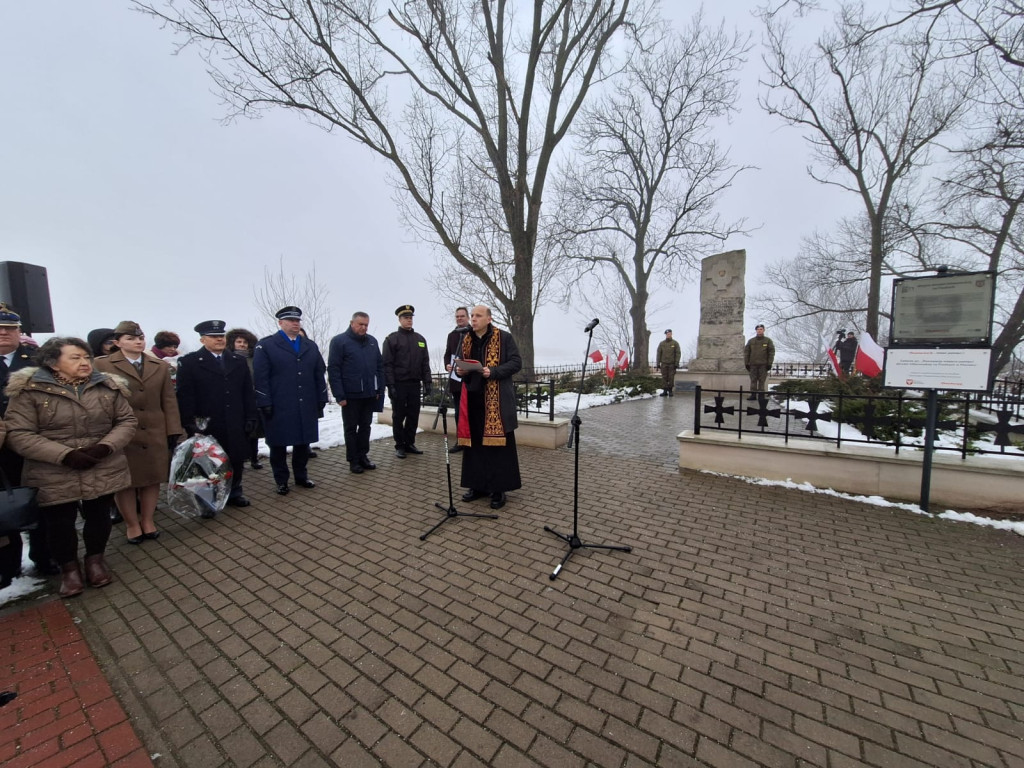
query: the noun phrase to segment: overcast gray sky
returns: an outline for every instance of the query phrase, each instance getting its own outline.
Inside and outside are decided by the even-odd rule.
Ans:
[[[93,3],[71,0],[0,3],[0,62],[6,74],[0,145],[0,261],[22,261],[47,267],[57,332],[81,335],[127,318],[139,322],[150,337],[160,329],[176,330],[191,350],[197,345],[192,327],[201,320],[219,317],[231,325],[254,326],[253,288],[282,256],[301,275],[313,266],[329,288],[339,329],[357,308],[371,313],[371,332],[381,338],[396,326],[393,309],[407,302],[417,307],[416,326],[436,353],[451,325],[452,307],[435,296],[428,279],[435,259],[428,246],[417,242],[398,222],[383,165],[351,140],[312,127],[296,113],[277,111],[260,119],[221,124],[225,111],[196,52],[174,55],[174,36],[121,1]],[[754,48],[744,77],[742,113],[720,134],[731,147],[733,162],[760,167],[741,176],[724,203],[726,217],[745,216],[759,230],[729,242],[721,249],[747,248],[747,294],[757,290],[764,263],[795,254],[801,236],[855,209],[855,203],[807,178],[805,146],[796,132],[768,119],[755,104],[760,52]],[[586,311],[546,307],[539,317],[536,339],[538,364],[582,361]],[[678,293],[659,292],[652,303],[667,306],[649,320],[657,341],[663,326],[671,326],[685,349],[696,337],[699,315],[697,287]],[[761,36],[745,10],[729,13],[729,22]],[[676,17],[688,16],[697,5],[673,3]],[[757,321],[748,311],[746,332]],[[721,11],[706,11],[709,24]]]

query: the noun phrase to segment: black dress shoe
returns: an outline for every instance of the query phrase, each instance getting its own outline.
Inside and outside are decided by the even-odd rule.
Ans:
[[[295,480],[295,486],[303,488],[311,489],[316,487],[316,483],[308,479],[303,480]]]
[[[359,463],[364,469],[371,470],[375,470],[378,466],[370,460],[367,456],[363,456],[359,458]]]
[[[134,545],[140,545],[144,540],[144,535],[140,535],[136,537],[127,537],[126,539],[127,543]]]
[[[505,492],[491,494],[490,508],[496,510],[505,506],[507,500]]]
[[[276,492],[280,495],[287,495],[290,490],[287,484],[281,484],[277,486]]]
[[[484,492],[471,489],[462,495],[462,500],[467,502],[471,502],[488,494]]]
[[[204,509],[199,516],[203,519],[213,519],[215,516],[215,511],[208,509]]]
[[[395,456],[400,459],[405,459],[407,455],[405,449],[401,447],[397,447],[395,450]]]
[[[463,450],[463,446],[456,443],[454,446],[449,448],[449,453],[455,453],[460,452]]]
[[[665,390],[661,392],[659,396],[661,397],[665,397],[669,395],[668,394],[667,390]]]
[[[360,474],[364,472],[364,469],[361,463],[357,462],[352,462],[350,465],[350,472],[356,474]]]
[[[231,506],[240,507],[247,507],[251,505],[251,502],[243,495],[239,495],[234,497],[229,497],[227,504]]]
[[[414,445],[408,445],[405,449],[406,452],[411,454],[420,455],[424,453],[423,451],[419,449]]]
[[[144,532],[142,535],[143,539],[150,540],[155,540],[159,538],[161,534],[159,530],[151,532]]]
[[[259,470],[264,468],[264,464],[258,460],[252,460],[250,463],[251,468],[255,470]]]

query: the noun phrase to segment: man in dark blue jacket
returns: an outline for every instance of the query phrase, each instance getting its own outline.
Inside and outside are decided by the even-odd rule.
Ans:
[[[364,312],[357,312],[352,316],[349,329],[331,340],[327,367],[330,389],[336,401],[341,405],[344,427],[346,456],[351,472],[358,474],[377,468],[368,456],[372,418],[385,387],[381,352],[376,338],[368,334],[369,315]]]
[[[10,373],[32,365],[33,348],[21,342],[21,316],[4,303],[0,303],[0,418],[7,411],[8,399],[5,391]],[[14,578],[22,574],[23,539],[19,532],[11,532],[5,536],[0,532],[0,542],[7,538],[7,545],[0,544],[0,589],[9,586]],[[29,556],[35,566],[37,575],[54,575],[60,572],[51,559],[44,526],[40,524],[38,528],[29,533]],[[6,446],[0,448],[0,464],[11,486],[20,485],[23,458]]]
[[[261,340],[256,346],[253,357],[253,372],[257,407],[263,417],[266,442],[270,449],[270,461],[278,493],[283,495],[289,492],[288,480],[287,447],[292,446],[292,470],[296,487],[312,488],[316,485],[307,476],[309,445],[319,440],[318,421],[328,400],[325,363],[317,345],[300,333],[302,312],[297,306],[281,308],[276,314],[280,331]]]
[[[176,390],[182,425],[191,437],[197,430],[196,419],[208,418],[208,425],[204,432],[217,440],[225,450],[232,465],[232,487],[227,504],[240,507],[249,506],[250,502],[243,494],[242,479],[245,463],[249,455],[249,434],[255,429],[257,416],[252,380],[246,360],[226,348],[226,323],[221,320],[210,320],[195,325],[195,331],[200,334],[202,349],[183,356],[177,365]],[[204,513],[203,517],[213,517],[212,513]]]

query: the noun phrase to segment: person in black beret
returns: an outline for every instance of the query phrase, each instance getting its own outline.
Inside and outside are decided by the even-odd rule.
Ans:
[[[225,450],[231,463],[233,472],[231,492],[227,503],[239,507],[248,507],[250,502],[243,492],[242,481],[245,463],[249,456],[249,435],[256,429],[257,414],[252,377],[245,359],[226,349],[226,323],[220,320],[208,320],[194,326],[203,348],[183,356],[178,364],[177,395],[182,426],[190,437],[197,432],[196,419],[204,417],[210,419],[205,433],[215,438]],[[203,513],[203,517],[213,517],[212,513]]]
[[[326,377],[326,364],[316,343],[300,333],[302,312],[297,306],[287,306],[275,313],[280,331],[260,340],[253,353],[253,366],[256,403],[263,420],[266,442],[270,450],[270,462],[278,493],[283,495],[289,492],[288,446],[292,449],[292,473],[296,488],[314,488],[316,483],[308,478],[307,465],[311,444],[319,440],[319,422],[328,401]]]
[[[31,366],[34,349],[21,342],[21,316],[4,303],[0,303],[0,418],[6,413],[9,400],[6,390],[10,373]],[[0,589],[9,585],[13,579],[21,574],[23,545],[21,533],[11,533],[5,546],[0,544]],[[29,557],[39,575],[56,575],[60,569],[52,562],[43,525],[29,533]],[[0,450],[0,466],[12,486],[20,485],[23,464],[23,458],[5,445]]]
[[[396,457],[404,459],[408,453],[417,454],[424,453],[414,444],[421,405],[421,384],[425,395],[431,394],[432,382],[427,344],[423,336],[413,331],[414,306],[406,304],[396,308],[395,313],[399,320],[399,328],[385,339],[382,351],[384,373],[392,408],[393,430]]]

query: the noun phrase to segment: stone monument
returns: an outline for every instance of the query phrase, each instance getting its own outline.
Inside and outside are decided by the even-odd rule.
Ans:
[[[681,377],[707,388],[735,389],[750,384],[743,363],[743,349],[745,342],[743,331],[745,303],[745,250],[735,250],[710,256],[702,260],[700,295],[701,309],[696,358],[689,362],[687,373]]]

